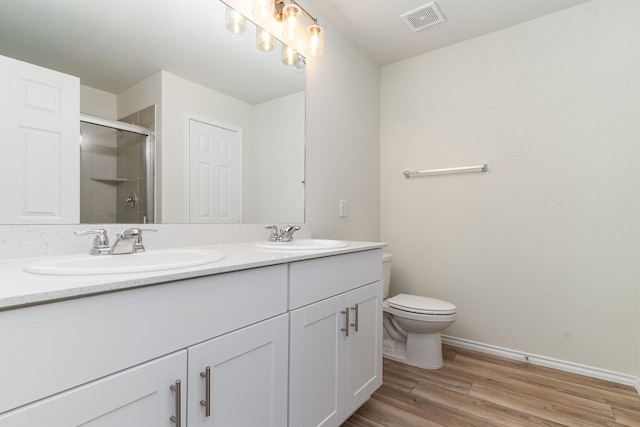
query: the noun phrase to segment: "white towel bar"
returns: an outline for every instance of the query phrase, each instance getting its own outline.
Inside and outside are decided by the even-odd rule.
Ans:
[[[425,170],[411,171],[404,171],[403,173],[406,178],[408,178],[412,176],[451,173],[474,172],[485,172],[488,170],[488,166],[485,162],[485,164],[479,165],[460,167],[446,168]]]

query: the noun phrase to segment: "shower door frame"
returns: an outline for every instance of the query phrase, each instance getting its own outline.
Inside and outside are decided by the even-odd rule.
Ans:
[[[146,202],[146,209],[148,213],[153,216],[148,223],[156,223],[155,196],[155,154],[151,144],[151,140],[152,130],[141,126],[84,114],[80,114],[80,122],[106,127],[138,134],[145,136],[145,147],[146,177],[146,189],[147,193]],[[154,180],[148,178],[154,177]]]

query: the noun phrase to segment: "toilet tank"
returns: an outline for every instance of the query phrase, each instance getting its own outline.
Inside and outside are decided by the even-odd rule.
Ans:
[[[391,266],[392,254],[388,253],[383,253],[383,298],[387,298],[389,296],[390,282]]]

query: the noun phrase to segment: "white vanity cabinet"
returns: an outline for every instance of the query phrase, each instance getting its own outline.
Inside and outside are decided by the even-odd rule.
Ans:
[[[139,427],[212,426],[281,427],[287,424],[288,315],[282,315],[235,331],[175,353],[56,395],[4,416],[0,416],[0,427],[87,427],[132,426]]]
[[[181,387],[187,377],[187,351],[181,351],[171,355],[158,359],[56,395],[4,416],[0,415],[0,427],[67,427],[84,426],[88,427],[111,426],[160,427],[176,425],[170,418],[180,416],[182,426],[186,425],[186,413],[180,411],[186,405],[186,391]]]
[[[0,427],[71,427],[75,426],[196,427],[204,426],[271,427],[339,426],[382,384],[382,250],[368,248],[360,251],[291,261],[180,280],[169,281],[171,276],[161,276],[165,281],[116,291],[110,291],[0,310]]]
[[[252,405],[260,401],[261,425],[286,426],[288,326],[287,321],[287,264],[277,265],[185,280],[10,310],[0,311],[0,336],[2,340],[0,375],[3,385],[0,389],[0,426],[59,426],[70,427],[94,419],[92,426],[177,426],[169,417],[179,408],[181,412],[182,426],[214,425],[212,420],[231,415],[231,411],[240,408],[255,410]],[[199,423],[201,392],[194,393],[187,399],[189,387],[202,386],[200,361],[212,365],[212,416]],[[176,406],[174,386],[181,379],[181,406]],[[216,425],[244,425],[223,422]],[[273,424],[265,423],[271,417]]]
[[[297,427],[316,426],[338,426],[363,404],[382,383],[382,250],[366,251],[299,262],[290,264],[290,359],[289,382],[289,425]]]

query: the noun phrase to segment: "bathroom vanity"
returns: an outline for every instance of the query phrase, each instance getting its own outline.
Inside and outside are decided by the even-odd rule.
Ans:
[[[382,384],[382,244],[350,242],[348,247],[333,250],[278,252],[256,249],[252,243],[210,246],[226,254],[226,258],[213,264],[161,272],[114,275],[59,277],[34,275],[22,272],[26,260],[0,261],[0,335],[2,339],[0,374],[4,386],[0,390],[0,427],[89,425],[94,426],[132,425],[139,426],[338,426]]]

